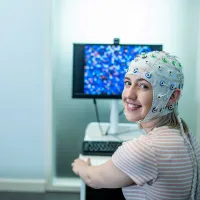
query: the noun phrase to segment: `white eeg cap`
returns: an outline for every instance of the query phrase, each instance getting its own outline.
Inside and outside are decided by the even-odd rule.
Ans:
[[[177,57],[163,51],[153,51],[148,53],[143,53],[135,58],[132,62],[131,62],[126,74],[133,74],[148,81],[152,85],[153,91],[153,99],[152,106],[145,118],[140,121],[148,121],[165,115],[171,112],[178,106],[178,101],[174,105],[166,106],[175,88],[178,88],[182,90],[184,81],[184,76],[182,70],[182,66],[178,60]]]

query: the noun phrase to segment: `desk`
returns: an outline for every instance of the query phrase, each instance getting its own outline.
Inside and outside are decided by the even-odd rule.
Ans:
[[[118,132],[126,132],[126,133],[115,135],[102,135],[100,132],[98,123],[92,122],[87,127],[85,133],[84,141],[117,141],[121,140],[122,141],[126,141],[131,139],[138,138],[142,133],[137,124],[119,124],[119,128]],[[85,185],[85,184],[81,179],[81,187],[80,200],[113,200],[111,199],[120,200],[124,200],[124,197],[122,193],[121,188],[117,189],[93,189]],[[91,161],[91,165],[94,166],[103,164],[112,158],[108,156],[87,156],[80,154],[80,158],[86,161],[89,157]],[[101,123],[101,126],[104,133],[106,131],[108,126],[109,126],[109,123]]]

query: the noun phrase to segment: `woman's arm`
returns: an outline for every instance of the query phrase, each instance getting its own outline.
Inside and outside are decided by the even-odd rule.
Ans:
[[[72,169],[74,173],[80,176],[88,186],[98,189],[103,188],[119,188],[135,184],[131,178],[119,169],[113,164],[112,160],[107,161],[106,163],[98,166],[89,166],[90,162],[89,160],[86,162],[78,158],[72,163]]]

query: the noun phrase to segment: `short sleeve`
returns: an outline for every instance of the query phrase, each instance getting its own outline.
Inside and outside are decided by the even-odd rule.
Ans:
[[[129,141],[122,144],[112,156],[112,160],[115,166],[125,173],[138,185],[143,185],[149,181],[154,181],[157,177],[158,174],[157,163],[155,156],[155,154],[151,146],[151,143],[147,136],[140,136],[138,139]]]

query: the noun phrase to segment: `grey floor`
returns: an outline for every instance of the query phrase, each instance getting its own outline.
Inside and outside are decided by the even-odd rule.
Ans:
[[[76,193],[57,192],[53,192],[39,193],[29,193],[21,192],[23,193],[17,192],[0,192],[0,200],[80,200],[80,195]]]

